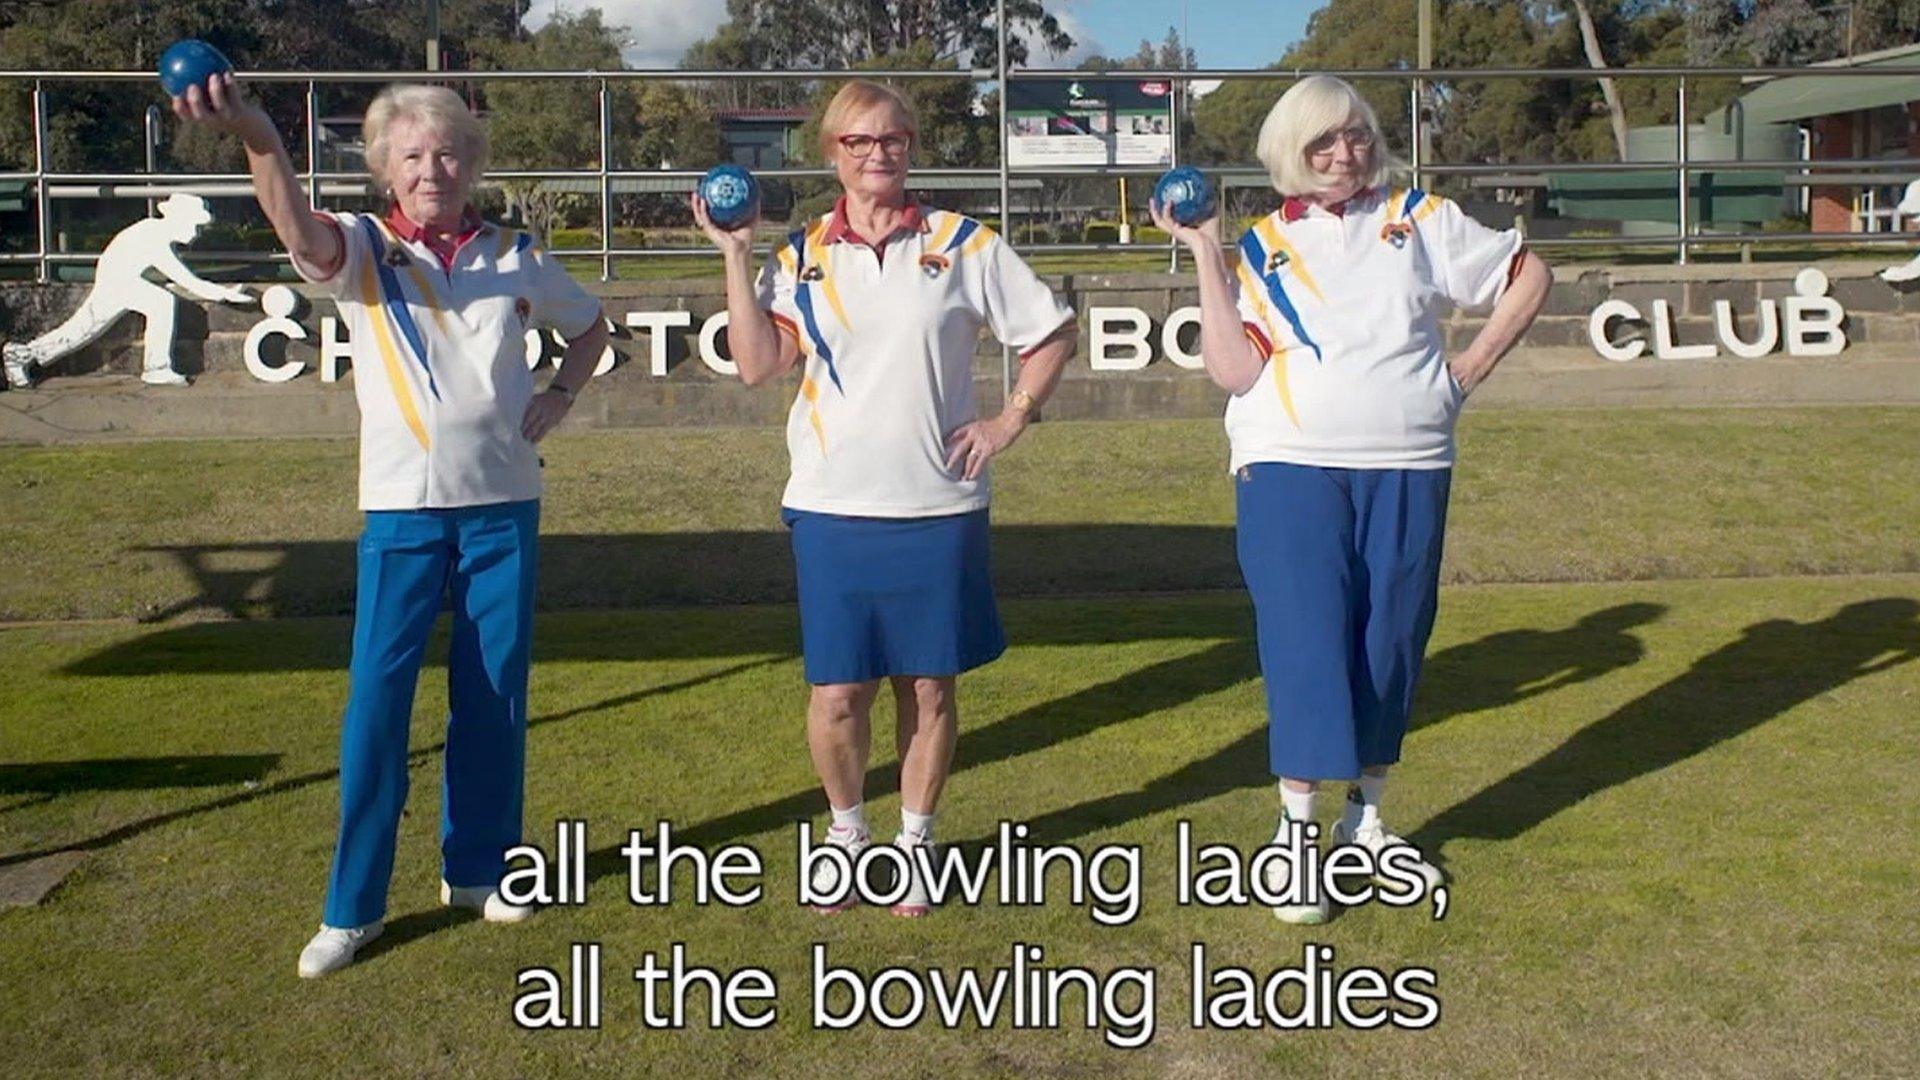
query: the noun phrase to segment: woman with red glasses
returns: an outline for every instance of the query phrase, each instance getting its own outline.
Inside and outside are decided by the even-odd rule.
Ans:
[[[995,659],[1006,647],[991,586],[988,557],[989,462],[1018,438],[1057,382],[1075,342],[1074,315],[994,231],[972,218],[922,205],[906,189],[916,127],[908,104],[891,88],[862,79],[840,89],[822,115],[821,149],[845,191],[833,210],[786,236],[755,282],[751,257],[752,223],[727,231],[714,225],[697,195],[693,213],[726,260],[730,350],[744,382],[756,386],[798,367],[802,375],[786,429],[792,469],[782,502],[795,553],[806,678],[812,687],[807,726],[810,751],[833,812],[827,841],[855,857],[872,842],[862,806],[871,739],[869,715],[883,681],[891,683],[896,707],[903,824],[894,842],[908,852],[928,844],[957,738],[956,675]],[[1023,357],[1019,380],[998,415],[982,418],[976,399],[973,362],[983,324]],[[853,902],[844,877],[822,862],[812,880],[824,910],[842,910]],[[931,908],[924,879],[910,872],[893,912],[921,916]]]
[[[1465,399],[1524,333],[1545,302],[1552,276],[1514,230],[1489,230],[1441,195],[1389,184],[1397,165],[1386,151],[1374,109],[1346,82],[1326,75],[1301,79],[1274,104],[1259,133],[1257,151],[1283,204],[1245,233],[1234,260],[1221,250],[1217,219],[1182,227],[1156,205],[1153,217],[1194,253],[1201,305],[1203,361],[1212,379],[1231,394],[1225,417],[1236,489],[1238,557],[1255,607],[1259,658],[1267,692],[1271,771],[1279,778],[1282,807],[1276,845],[1311,842],[1314,793],[1320,781],[1350,780],[1344,815],[1331,831],[1334,845],[1355,844],[1380,852],[1403,843],[1379,817],[1389,767],[1397,762],[1437,603],[1437,586],[1455,445],[1453,427]],[[1467,347],[1448,351],[1440,318],[1453,306],[1483,311],[1490,317]],[[1276,917],[1294,923],[1322,923],[1330,914],[1322,894],[1275,904]],[[1276,892],[1288,885],[1285,862],[1272,860],[1266,882]],[[1413,866],[1430,887],[1443,879],[1423,858]]]

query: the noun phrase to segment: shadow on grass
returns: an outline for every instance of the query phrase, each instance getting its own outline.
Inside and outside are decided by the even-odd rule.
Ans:
[[[542,611],[616,609],[658,606],[792,602],[795,578],[788,533],[778,530],[542,536],[539,604]],[[1241,584],[1231,526],[1073,524],[1069,525],[998,525],[993,528],[995,583],[1001,597],[1238,588]],[[192,613],[263,619],[351,613],[354,599],[355,543],[340,541],[142,547],[133,553],[165,555],[193,582],[193,591],[143,616],[154,623]]]
[[[1568,627],[1556,630],[1522,629],[1504,631],[1446,649],[1428,658],[1411,726],[1418,729],[1458,715],[1510,705],[1629,666],[1643,658],[1645,646],[1629,631],[1665,615],[1665,605],[1629,602],[1593,612]],[[1271,785],[1268,726],[1263,723],[1209,756],[1189,763],[1142,786],[1025,819],[1036,841],[1063,842],[1123,825],[1146,816],[1173,811],[1237,790]],[[1251,665],[1253,649],[1249,641],[1219,646],[1244,655]]]
[[[1803,623],[1778,618],[1751,625],[1736,639],[1700,659],[1689,670],[1582,729],[1551,752],[1437,815],[1409,839],[1436,855],[1454,838],[1512,839],[1594,795],[1681,762],[1852,681],[1920,658],[1920,602],[1902,596],[1852,603],[1825,619]]]
[[[210,755],[56,761],[17,764],[0,763],[0,794],[31,793],[62,794],[81,791],[133,790],[236,785],[259,780],[279,763],[280,754],[256,755]]]
[[[106,848],[172,823],[251,802],[258,799],[287,793],[338,779],[338,768],[303,773],[216,799],[130,822],[80,842],[0,856],[0,867],[31,861],[59,851],[91,851]],[[760,660],[731,665],[720,670],[618,696],[587,706],[531,719],[530,729],[633,703],[651,697],[671,694],[729,677],[778,660]],[[444,740],[409,751],[408,762],[410,767],[445,751]],[[104,786],[99,783],[87,783],[85,776],[74,776],[72,790],[91,790]],[[57,766],[112,765],[116,763],[67,762]],[[33,770],[36,766],[4,766],[6,770],[18,769]],[[277,754],[261,759],[240,759],[277,762]],[[244,779],[264,774],[264,767]],[[175,784],[139,786],[180,786]],[[207,781],[222,783],[239,781]]]

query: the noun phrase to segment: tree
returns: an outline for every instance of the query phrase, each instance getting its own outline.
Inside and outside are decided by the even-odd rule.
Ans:
[[[988,68],[997,64],[996,0],[728,0],[728,22],[709,40],[693,47],[704,58],[750,58],[755,69],[855,68],[872,60],[924,46],[933,60]],[[1039,0],[1005,0],[1010,27],[1009,64],[1028,61],[1031,39],[1052,56],[1067,51],[1075,43]]]
[[[517,80],[492,83],[487,94],[493,163],[498,168],[584,168],[599,164],[601,120],[596,85],[574,80]],[[604,25],[596,8],[577,15],[560,14],[523,42],[500,42],[483,51],[482,59],[498,70],[621,69],[625,37],[619,30]],[[583,200],[571,198],[550,181],[508,181],[502,185],[509,209],[545,243],[563,210]],[[615,139],[633,139],[640,110],[631,83],[614,83],[610,89],[609,118]]]
[[[1591,10],[1585,0],[1570,0],[1579,28],[1584,52],[1590,67],[1605,69],[1609,65],[1601,45]],[[1618,160],[1627,159],[1627,120],[1612,78],[1602,77],[1598,81],[1605,101],[1617,149]]]

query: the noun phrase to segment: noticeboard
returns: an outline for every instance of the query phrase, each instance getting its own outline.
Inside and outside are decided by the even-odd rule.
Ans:
[[[1063,165],[1129,165],[1165,167],[1172,163],[1173,85],[1164,80],[1090,79],[1081,80],[1010,83],[1008,101],[1008,160],[1011,167]]]

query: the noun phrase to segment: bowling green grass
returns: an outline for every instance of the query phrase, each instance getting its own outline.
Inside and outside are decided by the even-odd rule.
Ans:
[[[1488,413],[1467,418],[1440,621],[1387,818],[1452,873],[1449,913],[1363,905],[1316,929],[1285,927],[1257,908],[1176,906],[1176,822],[1189,821],[1200,842],[1261,843],[1274,817],[1248,605],[1231,585],[1231,493],[1215,423],[1043,424],[1003,462],[995,548],[1012,651],[962,682],[963,731],[940,832],[946,842],[984,841],[1003,817],[1029,821],[1038,842],[1141,847],[1144,910],[1131,926],[1107,929],[1062,897],[1042,908],[950,908],[913,923],[870,909],[826,919],[795,908],[792,822],[821,814],[798,722],[805,697],[790,606],[773,506],[783,468],[777,434],[735,431],[563,435],[549,446],[550,489],[529,745],[528,839],[550,844],[556,817],[587,821],[589,902],[500,928],[434,907],[444,690],[438,641],[416,706],[411,812],[403,824],[387,937],[349,970],[315,983],[294,978],[294,957],[317,921],[333,830],[351,562],[351,445],[325,442],[185,443],[0,450],[1,534],[14,554],[0,608],[25,622],[0,630],[0,865],[76,848],[86,860],[43,905],[0,914],[0,1070],[14,1074],[289,1075],[1059,1076],[1901,1074],[1920,1052],[1916,702],[1920,702],[1919,411],[1797,409],[1788,411]],[[1044,965],[1157,969],[1155,1036],[1143,1050],[1110,1049],[1072,996],[1061,1032],[1011,1028],[811,1031],[810,945],[840,968],[1002,968],[1017,941],[1044,947]],[[1333,947],[1335,970],[1431,968],[1443,1012],[1430,1030],[1195,1030],[1189,955],[1265,974],[1301,966],[1307,942]],[[767,899],[749,908],[629,906],[617,842],[663,818],[701,848],[748,843],[765,853]],[[630,969],[678,941],[700,966],[768,968],[779,982],[779,1018],[768,1031],[646,1030]],[[565,966],[572,942],[603,946],[601,1030],[522,1032],[510,1022],[517,970]],[[868,791],[873,820],[890,830],[899,810],[890,738],[881,735]]]

